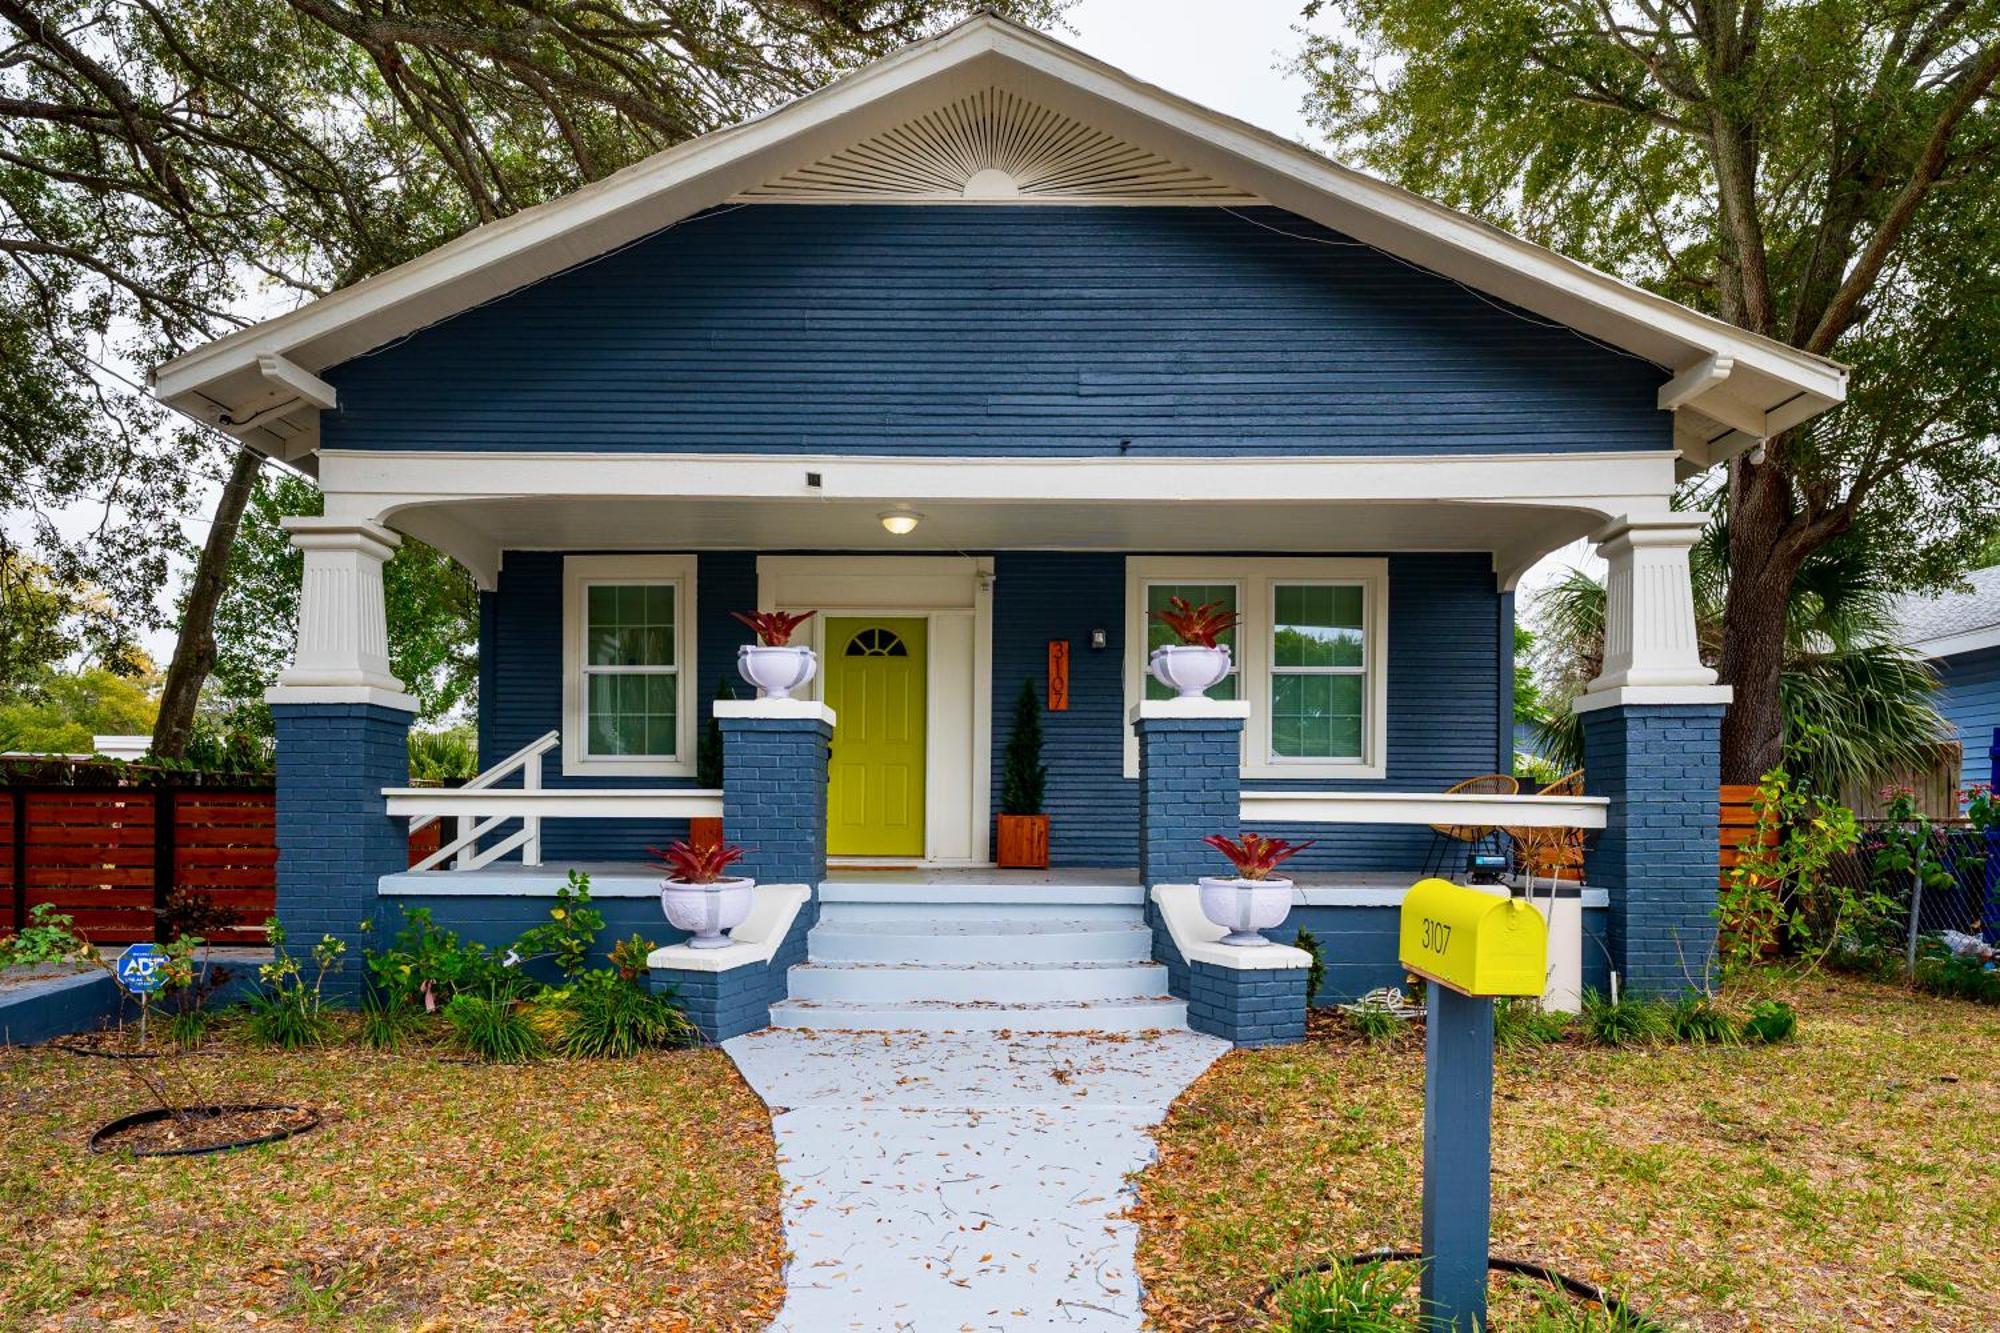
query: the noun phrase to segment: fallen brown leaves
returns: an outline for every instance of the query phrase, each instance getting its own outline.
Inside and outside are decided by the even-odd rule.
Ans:
[[[1785,992],[1802,1013],[1800,1040],[1790,1046],[1616,1051],[1571,1044],[1500,1057],[1495,1106],[1494,1252],[1536,1260],[1617,1291],[1668,1326],[1697,1330],[1844,1329],[1987,1331],[2000,1322],[2000,1034],[2000,1012],[1847,980],[1812,980]],[[1184,1094],[1159,1133],[1160,1159],[1139,1176],[1140,1265],[1154,1322],[1169,1331],[1262,1327],[1258,1298],[1270,1278],[1300,1266],[1381,1246],[1414,1247],[1418,1237],[1422,1099],[1422,1037],[1387,1048],[1365,1045],[1318,1023],[1306,1045],[1229,1055]],[[1496,1333],[1525,1296],[1496,1294]]]
[[[203,1091],[215,1101],[282,1101],[317,1106],[327,1123],[299,1138],[220,1157],[131,1161],[84,1151],[91,1130],[152,1100],[115,1062],[50,1051],[0,1050],[0,1106],[7,1108],[0,1177],[0,1328],[294,1327],[308,1323],[346,1327],[745,1330],[765,1327],[782,1299],[777,1173],[768,1115],[720,1051],[658,1052],[627,1062],[552,1062],[519,1068],[456,1063],[427,1051],[385,1056],[346,1046],[288,1055],[225,1043],[221,1052],[198,1055]]]

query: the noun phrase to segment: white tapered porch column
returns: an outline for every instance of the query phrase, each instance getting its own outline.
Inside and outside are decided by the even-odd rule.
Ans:
[[[1700,660],[1688,556],[1704,525],[1700,515],[1658,513],[1618,518],[1595,534],[1599,550],[1609,563],[1603,669],[1573,705],[1582,722],[1585,782],[1588,793],[1609,798],[1606,827],[1586,845],[1586,880],[1610,893],[1609,940],[1614,966],[1634,993],[1672,995],[1707,986],[1714,966],[1719,849],[1719,725],[1732,694]]]
[[[302,516],[283,519],[283,525],[305,557],[294,662],[279,675],[277,687],[266,694],[272,704],[359,703],[415,711],[417,703],[392,673],[389,660],[382,566],[400,544],[400,536],[373,522]]]

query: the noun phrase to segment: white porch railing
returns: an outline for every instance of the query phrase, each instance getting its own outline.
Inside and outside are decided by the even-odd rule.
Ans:
[[[1499,795],[1358,791],[1244,791],[1240,799],[1240,818],[1246,827],[1285,823],[1341,823],[1601,829],[1606,826],[1608,798],[1587,796]]]
[[[541,823],[545,818],[644,819],[678,820],[722,816],[722,791],[705,789],[546,789],[542,783],[542,756],[560,745],[560,733],[552,730],[457,788],[384,788],[388,816],[409,817],[411,834],[442,818],[454,821],[454,837],[409,869],[413,872],[429,871],[455,859],[456,870],[477,870],[519,848],[524,866],[541,865]],[[503,823],[519,818],[521,828],[487,848],[477,845]],[[499,788],[494,785],[518,772],[523,776],[520,788]]]

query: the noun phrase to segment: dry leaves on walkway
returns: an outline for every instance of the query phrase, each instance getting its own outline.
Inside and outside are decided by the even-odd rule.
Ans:
[[[1790,1046],[1613,1051],[1573,1044],[1499,1057],[1495,1134],[1495,1253],[1532,1258],[1617,1291],[1669,1326],[1694,1330],[1992,1330],[2000,1321],[2000,1012],[1857,982],[1823,979],[1788,994],[1803,1016],[1798,1041]],[[1320,1027],[1307,1045],[1230,1055],[1183,1095],[1160,1134],[1161,1160],[1139,1176],[1140,1263],[1154,1320],[1171,1330],[1262,1327],[1254,1302],[1267,1280],[1293,1266],[1382,1246],[1414,1247],[1418,1239],[1422,1096],[1422,1038],[1377,1048]],[[1495,1304],[1496,1333],[1505,1333],[1505,1301]]]
[[[327,1115],[323,1127],[282,1143],[217,1157],[131,1161],[86,1154],[83,1142],[98,1124],[152,1102],[119,1062],[43,1050],[0,1050],[0,1328],[77,1327],[145,1328],[285,1326],[742,1330],[763,1328],[781,1299],[778,1189],[768,1116],[720,1051],[661,1052],[624,1062],[551,1062],[518,1068],[471,1064],[433,1053],[382,1056],[347,1046],[290,1055],[232,1046],[191,1056],[211,1100],[309,1102]]]

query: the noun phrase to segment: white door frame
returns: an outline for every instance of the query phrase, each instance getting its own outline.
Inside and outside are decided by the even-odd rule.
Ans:
[[[867,857],[834,859],[834,863],[991,866],[992,560],[989,556],[822,556],[760,556],[757,561],[759,610],[817,610],[809,626],[812,646],[825,661],[827,618],[899,617],[924,619],[927,625],[925,851],[923,858]],[[823,670],[809,686],[814,698],[822,698]]]

